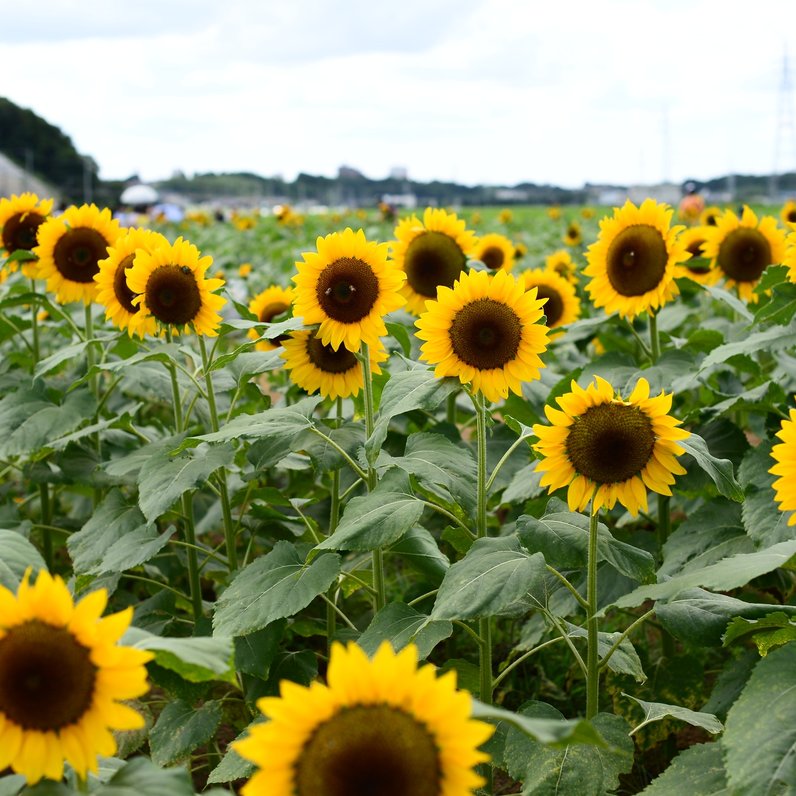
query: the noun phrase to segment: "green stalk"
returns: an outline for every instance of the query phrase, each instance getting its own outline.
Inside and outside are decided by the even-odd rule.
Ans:
[[[456,405],[457,392],[455,391],[449,395],[447,399],[446,412],[446,419],[449,424],[455,425],[456,423],[457,410]]]
[[[657,324],[657,317],[655,311],[648,311],[649,320],[650,343],[651,347],[650,352],[652,364],[655,365],[660,357],[661,350],[660,343],[660,337]]]
[[[236,536],[232,516],[231,505],[228,491],[226,467],[214,476],[218,484],[224,525],[226,553],[230,572],[234,572],[237,568]],[[211,420],[212,432],[219,432],[219,423],[210,363],[203,335],[198,335],[203,365],[203,371],[206,385],[207,399]]]
[[[96,364],[96,358],[93,340],[94,336],[93,323],[92,304],[90,303],[85,305],[85,338],[87,343],[86,347],[87,367],[88,372],[92,374],[89,377],[89,384],[98,407],[100,402],[100,393],[98,374],[91,372]],[[102,462],[101,437],[100,433],[98,430],[93,436],[98,459],[98,462]],[[102,499],[102,490],[96,486],[93,491],[93,502],[95,509]],[[94,419],[97,420],[98,412]]]
[[[31,369],[33,373],[40,359],[40,347],[38,323],[38,307],[36,303],[32,301],[31,306],[31,320],[32,340],[33,360]],[[36,289],[35,280],[31,278],[31,290],[35,295]]]
[[[363,383],[365,414],[365,431],[366,439],[370,438],[374,429],[374,404],[372,374],[368,344],[363,342],[360,356],[363,372]],[[384,578],[384,568],[383,553],[380,547],[373,551],[373,584],[375,591],[375,607],[377,611],[384,607],[386,603],[386,592]],[[375,469],[368,463],[367,480],[368,492],[373,491],[377,483],[377,475]]]
[[[331,501],[328,533],[330,537],[334,532],[339,522],[340,506],[340,468],[335,468],[332,472]],[[326,616],[327,642],[327,653],[331,655],[331,648],[336,630],[336,594],[337,584],[333,583],[327,594],[328,598]],[[338,397],[336,401],[337,421],[338,428],[342,420],[342,398]]]
[[[51,527],[52,517],[48,483],[40,483],[39,489],[42,523],[41,533],[42,539],[43,555],[48,571],[54,572],[54,563],[53,540]]]
[[[599,510],[594,508],[592,498],[592,511],[590,517],[587,568],[587,660],[586,665],[587,693],[586,719],[593,719],[599,711],[599,680],[598,621],[596,615],[598,609],[597,600],[597,556],[598,522]]]

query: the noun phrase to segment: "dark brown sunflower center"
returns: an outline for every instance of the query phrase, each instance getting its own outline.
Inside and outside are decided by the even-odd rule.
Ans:
[[[786,215],[786,219],[788,223],[796,223],[796,209],[794,209],[789,211]]]
[[[451,324],[449,333],[452,349],[459,359],[469,365],[481,370],[500,368],[516,357],[522,337],[522,326],[519,318],[513,309],[505,304],[486,297],[472,301],[456,312]]]
[[[306,350],[310,361],[319,369],[327,373],[343,373],[349,371],[357,365],[358,361],[354,353],[342,346],[335,350],[329,345],[324,345],[318,337],[312,335],[307,338]]]
[[[703,239],[696,239],[690,243],[687,247],[688,252],[692,258],[702,256],[701,249],[706,240]]]
[[[455,281],[466,267],[466,258],[462,250],[453,238],[441,232],[427,231],[417,236],[408,246],[405,254],[404,263],[408,283],[415,292],[426,297],[436,298],[438,286],[452,287]]]
[[[369,264],[357,258],[346,258],[336,260],[325,267],[318,278],[316,289],[317,301],[328,317],[341,323],[355,323],[368,315],[379,297],[379,281]]]
[[[705,220],[705,224],[711,226],[717,226],[718,216],[714,214],[708,214]]]
[[[738,282],[755,282],[772,261],[771,247],[765,236],[755,228],[741,227],[730,232],[724,239],[720,245],[717,260],[718,265],[728,277]]]
[[[150,275],[146,283],[145,298],[148,309],[157,320],[164,324],[184,325],[194,320],[202,308],[201,294],[194,274],[189,267],[170,264],[158,266]]]
[[[482,252],[480,260],[488,267],[493,270],[499,270],[503,265],[505,261],[505,256],[503,250],[496,246],[490,246]]]
[[[580,238],[580,233],[578,229],[574,227],[569,227],[567,230],[567,237],[571,240],[576,240]]]
[[[368,705],[346,709],[318,727],[302,751],[295,767],[295,796],[442,796],[442,779],[439,752],[433,738],[426,727],[401,710],[385,705]]]
[[[612,242],[607,252],[607,276],[614,289],[620,294],[626,296],[635,296],[642,295],[658,286],[664,275],[668,258],[666,245],[660,232],[652,226],[644,224],[636,224],[623,229]]]
[[[277,301],[267,305],[260,311],[259,318],[260,322],[269,323],[274,319],[286,312],[291,306],[284,302]],[[289,332],[270,339],[270,343],[277,346],[281,344],[290,337]]]
[[[640,474],[652,456],[655,440],[652,424],[648,416],[639,408],[619,403],[607,403],[591,407],[582,415],[576,418],[571,427],[566,444],[567,455],[575,470],[598,484],[622,482]]]
[[[9,254],[19,249],[30,250],[37,245],[37,228],[44,222],[45,217],[35,212],[13,214],[5,223],[2,230],[2,240],[3,246]]]
[[[135,255],[134,253],[123,258],[117,266],[114,275],[114,280],[113,284],[115,297],[121,306],[131,314],[137,313],[139,308],[132,303],[133,298],[137,296],[129,287],[127,283],[127,270],[132,267]]]
[[[97,669],[90,659],[90,651],[80,644],[68,630],[52,626],[34,619],[11,628],[0,641],[0,713],[25,730],[54,731],[79,721],[90,708],[92,703]]]
[[[53,256],[56,268],[64,278],[73,282],[84,283],[92,283],[94,275],[99,271],[98,262],[107,256],[108,241],[96,230],[85,227],[76,227],[65,232],[55,244]]]
[[[537,286],[537,299],[548,299],[541,309],[546,315],[546,325],[550,328],[556,325],[562,316],[564,309],[563,301],[561,295],[554,288],[544,285]]]

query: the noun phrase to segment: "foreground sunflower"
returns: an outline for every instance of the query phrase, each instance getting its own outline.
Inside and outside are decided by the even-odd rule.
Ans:
[[[778,504],[781,511],[793,511],[788,520],[788,526],[796,524],[796,479],[796,409],[790,409],[789,418],[782,421],[780,430],[775,435],[782,441],[772,447],[771,455],[776,464],[767,471],[780,477],[771,485],[775,491],[775,500]]]
[[[711,282],[714,276],[709,262],[703,254],[703,247],[709,235],[709,230],[704,226],[696,226],[685,229],[680,235],[680,242],[685,248],[689,256],[687,260],[677,265],[674,272],[674,277],[686,277],[701,284],[706,284]]]
[[[545,267],[555,272],[566,279],[573,284],[577,284],[578,280],[576,272],[577,267],[569,251],[565,249],[560,249],[545,257]]]
[[[131,303],[140,311],[130,322],[130,328],[136,332],[151,317],[161,326],[177,333],[191,326],[197,335],[217,336],[221,318],[218,312],[227,301],[213,292],[224,285],[223,278],[205,278],[205,273],[212,263],[212,256],[201,257],[197,247],[180,237],[174,243],[155,246],[151,252],[139,249],[127,274],[127,285],[136,296]]]
[[[133,327],[142,338],[145,334],[154,335],[158,329],[154,317],[148,317],[137,323],[140,308],[133,303],[136,295],[127,284],[127,278],[138,250],[150,252],[157,246],[168,245],[168,241],[163,235],[150,230],[134,228],[121,235],[112,246],[108,247],[108,257],[98,262],[99,270],[94,277],[97,287],[97,301],[106,308],[105,317],[121,330],[127,329],[132,333]]]
[[[422,222],[415,216],[402,219],[394,230],[396,239],[392,253],[397,266],[406,272],[406,281],[401,291],[406,299],[406,310],[419,315],[425,310],[426,301],[436,298],[438,286],[451,287],[462,272],[467,270],[467,261],[472,252],[475,242],[475,233],[467,229],[465,221],[442,209],[426,208]]]
[[[249,311],[257,317],[260,322],[270,323],[279,316],[289,312],[293,299],[294,293],[291,288],[283,288],[279,286],[272,285],[253,298],[248,306]],[[250,339],[259,340],[255,347],[258,350],[265,351],[274,350],[284,343],[289,335],[281,335],[270,340],[266,339],[260,340],[260,335],[255,328],[247,332]]]
[[[47,219],[52,209],[53,199],[40,200],[37,195],[29,192],[0,199],[0,255],[9,255],[19,250],[32,251],[37,243],[37,233],[40,226]],[[10,274],[17,270],[17,262],[13,261],[6,266]],[[30,266],[23,265],[23,272],[30,276]]]
[[[60,781],[67,761],[82,779],[98,770],[97,755],[112,756],[117,747],[112,731],[143,728],[145,719],[122,701],[142,696],[148,690],[145,663],[153,658],[151,653],[116,644],[130,624],[133,608],[101,618],[108,597],[102,588],[75,603],[63,580],[42,570],[32,586],[26,574],[15,595],[0,585],[0,772],[7,767],[24,776],[30,785],[44,777]]]
[[[341,233],[333,233],[317,239],[317,252],[304,253],[302,262],[296,262],[298,274],[292,278],[296,285],[295,292],[294,315],[303,318],[306,325],[319,324],[319,335],[323,343],[338,349],[342,344],[351,351],[358,351],[362,342],[377,346],[380,337],[387,333],[382,316],[404,305],[404,298],[398,293],[406,276],[387,256],[388,245],[367,241],[363,231],[347,228]]]
[[[525,291],[524,284],[504,271],[492,276],[481,270],[462,275],[452,288],[440,287],[437,300],[427,302],[425,311],[416,322],[418,339],[426,341],[421,347],[420,359],[435,365],[435,377],[457,376],[462,384],[472,384],[473,391],[480,392],[490,401],[508,397],[509,390],[521,396],[521,382],[540,378],[539,369],[545,366],[538,355],[547,350],[548,328],[540,322],[543,315],[543,301],[538,299],[536,290]]]
[[[768,265],[782,263],[785,253],[785,232],[778,228],[776,218],[767,215],[758,221],[758,217],[748,206],[744,206],[741,219],[731,210],[725,211],[719,219],[716,227],[710,228],[703,250],[705,256],[711,259],[713,284],[723,276],[727,290],[736,288],[739,296],[746,301],[756,300],[754,288]]]
[[[796,200],[787,200],[784,204],[781,210],[780,215],[782,221],[788,228],[796,228]]]
[[[681,422],[668,414],[673,395],[664,393],[650,398],[648,382],[641,377],[627,400],[623,400],[606,380],[595,375],[595,380],[585,390],[572,381],[572,391],[556,399],[560,410],[545,405],[545,413],[552,426],[534,425],[533,430],[540,440],[532,446],[544,457],[536,468],[544,474],[539,484],[548,487],[550,493],[561,487],[568,487],[567,499],[571,511],[582,511],[592,500],[592,513],[604,506],[611,509],[618,500],[635,517],[640,510],[648,511],[646,488],[664,495],[671,495],[670,485],[686,470],[675,459],[685,451],[677,442],[688,437],[690,433],[678,427]]]
[[[477,748],[493,735],[493,726],[471,718],[471,696],[456,689],[455,673],[451,671],[438,678],[432,665],[418,667],[416,646],[410,645],[397,653],[384,641],[371,660],[355,643],[333,645],[328,670],[328,686],[315,682],[308,687],[282,680],[279,697],[264,697],[256,704],[270,721],[250,727],[249,736],[232,744],[236,752],[259,767],[242,790],[243,796],[446,796],[468,796],[485,781],[472,769],[490,758]]]
[[[61,216],[48,218],[39,228],[37,234],[38,244],[33,251],[39,261],[32,265],[34,278],[47,279],[47,288],[56,294],[56,299],[61,303],[82,301],[86,304],[92,303],[98,289],[93,277],[99,272],[99,261],[107,257],[107,248],[114,245],[122,230],[117,220],[113,219],[109,208],[99,209],[95,204],[78,206],[69,206]]]
[[[321,395],[332,399],[356,396],[363,387],[363,372],[362,365],[356,355],[343,346],[335,350],[329,345],[325,345],[313,330],[301,331],[290,333],[282,343],[284,350],[282,356],[292,381],[310,394],[319,391]],[[381,374],[379,363],[386,360],[388,356],[380,340],[378,345],[369,347],[372,374]]]
[[[526,290],[536,289],[538,299],[545,300],[543,307],[547,327],[551,329],[571,323],[579,317],[581,311],[580,302],[574,287],[569,281],[552,270],[544,269],[533,269],[524,272],[521,276]]]
[[[476,240],[471,255],[474,259],[481,260],[492,272],[500,270],[509,271],[514,267],[515,253],[515,246],[508,238],[498,233],[490,233]]]
[[[670,227],[673,210],[648,198],[638,207],[628,200],[621,209],[615,207],[613,216],[601,219],[598,240],[588,248],[587,256],[588,264],[583,273],[593,278],[585,287],[596,307],[604,307],[607,313],[618,312],[620,316],[632,319],[643,311],[656,310],[680,292],[673,280],[675,266],[689,257],[678,236],[682,226]]]

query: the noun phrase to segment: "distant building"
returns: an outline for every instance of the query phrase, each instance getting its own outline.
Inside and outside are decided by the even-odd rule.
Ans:
[[[418,206],[417,196],[413,193],[405,193],[403,194],[384,194],[381,199],[382,202],[393,207],[401,207],[409,209],[414,209]]]
[[[60,192],[56,191],[53,187],[31,174],[0,153],[0,196],[10,196],[14,194],[18,195],[27,192],[33,192],[41,198],[60,198]]]
[[[390,169],[389,176],[390,179],[399,180],[408,180],[408,168],[401,166],[395,166]]]
[[[516,203],[527,202],[530,198],[530,193],[526,190],[515,188],[498,187],[494,189],[493,198],[499,202]]]
[[[649,197],[658,202],[676,206],[680,202],[683,193],[680,185],[668,182],[652,185],[636,185],[628,188],[628,198],[636,204],[639,204]]]

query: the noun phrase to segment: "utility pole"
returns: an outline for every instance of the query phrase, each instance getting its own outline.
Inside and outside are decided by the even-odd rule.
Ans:
[[[774,161],[769,186],[770,197],[772,201],[778,201],[779,186],[778,181],[779,174],[786,172],[790,169],[796,172],[796,121],[794,117],[793,85],[790,74],[787,47],[783,46],[783,67],[778,96],[777,121],[774,152]]]

